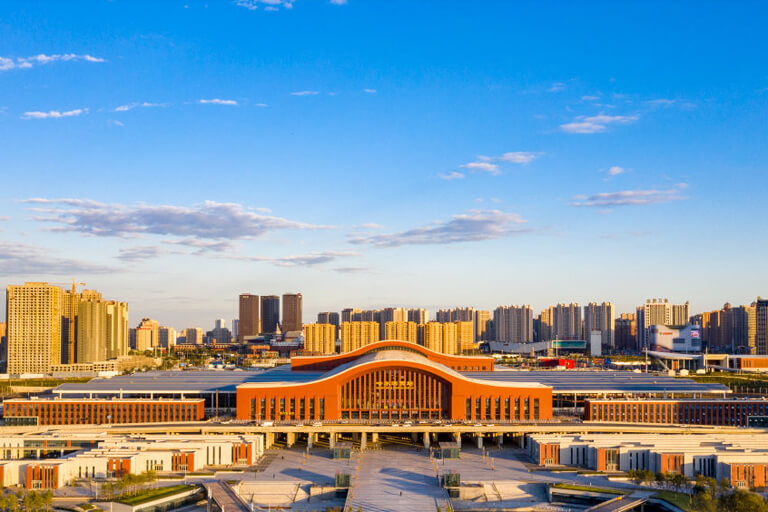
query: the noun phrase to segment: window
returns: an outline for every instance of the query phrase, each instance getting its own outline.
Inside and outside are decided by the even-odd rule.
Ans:
[[[277,419],[276,410],[276,399],[271,397],[270,402],[270,415],[272,420],[276,420]]]
[[[481,413],[481,400],[480,398],[476,398],[475,403],[475,419],[480,419],[482,418]]]
[[[495,400],[495,419],[500,421],[501,417],[501,406],[500,399],[498,396]]]
[[[539,413],[540,403],[538,398],[534,398],[533,402],[534,406],[534,419],[539,419]]]
[[[523,415],[524,419],[529,419],[530,414],[528,413],[530,412],[529,405],[529,399],[527,396],[524,400],[524,413]]]
[[[325,419],[325,415],[324,413],[325,409],[324,404],[324,398],[320,398],[319,401],[319,410],[320,418],[321,420]]]
[[[490,421],[491,417],[491,399],[486,397],[485,402],[485,419]]]
[[[305,419],[305,398],[301,398],[300,400],[299,407],[299,413],[300,419]]]
[[[506,396],[505,401],[505,420],[509,420],[511,419],[510,414],[510,398]]]
[[[471,398],[467,398],[466,401],[466,419],[471,419]]]
[[[516,420],[520,420],[520,399],[521,398],[517,397],[515,399],[515,418]]]

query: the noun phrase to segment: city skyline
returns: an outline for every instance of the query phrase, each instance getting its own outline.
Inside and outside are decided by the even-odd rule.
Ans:
[[[766,195],[767,44],[760,35],[767,7],[757,4],[692,9],[684,5],[607,6],[602,4],[557,7],[493,3],[490,10],[459,4],[300,0],[294,3],[232,2],[92,2],[76,5],[8,3],[0,6],[0,169],[0,287],[32,281],[64,282],[74,278],[131,306],[131,326],[146,316],[181,329],[237,317],[237,295],[302,292],[305,323],[322,311],[399,306],[430,310],[468,305],[491,311],[498,305],[530,304],[535,314],[557,303],[613,302],[616,314],[633,311],[649,297],[667,297],[674,304],[690,301],[692,314],[750,302],[768,293],[768,277],[758,264],[768,245],[760,199]]]

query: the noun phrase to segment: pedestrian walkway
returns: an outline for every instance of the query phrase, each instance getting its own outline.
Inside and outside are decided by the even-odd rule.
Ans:
[[[223,512],[250,512],[250,507],[243,502],[236,494],[226,482],[215,481],[206,483],[209,499],[215,502]]]
[[[408,512],[419,511],[430,512],[440,510],[444,512],[450,510],[447,492],[439,484],[432,461],[424,450],[418,451],[413,447],[403,448],[388,447],[387,450],[360,453],[356,451],[353,455],[358,462],[353,468],[349,493],[344,510],[372,512]]]

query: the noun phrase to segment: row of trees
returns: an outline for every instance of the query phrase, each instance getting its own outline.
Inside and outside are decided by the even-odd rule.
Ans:
[[[53,494],[49,489],[41,493],[34,491],[16,493],[12,492],[4,493],[0,493],[0,511],[7,512],[11,512],[30,511],[34,512],[50,510],[53,500]]]
[[[130,496],[135,495],[142,491],[148,485],[154,483],[157,479],[157,473],[153,470],[149,470],[139,474],[126,474],[116,481],[112,482],[108,482],[102,485],[102,491],[107,499],[111,499],[120,496],[126,495]]]
[[[646,470],[630,470],[627,475],[638,484],[654,485],[663,488],[671,488],[679,492],[684,492],[690,496],[690,508],[698,512],[768,512],[768,503],[759,495],[753,492],[732,488],[729,480],[725,478],[718,482],[713,478],[705,477],[699,474],[693,484],[683,475],[679,473],[656,473]]]

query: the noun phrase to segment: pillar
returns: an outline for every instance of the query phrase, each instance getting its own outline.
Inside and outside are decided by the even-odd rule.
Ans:
[[[314,444],[316,434],[312,432],[311,431],[308,435],[307,442],[307,447],[308,449],[312,449]]]
[[[459,449],[461,449],[461,443],[462,441],[460,432],[454,432],[453,434],[454,440],[457,444]]]
[[[499,448],[501,448],[503,445],[503,434],[498,434],[496,437],[496,443]]]
[[[378,443],[378,439],[379,435],[378,432],[375,432],[371,433],[371,442],[375,444]]]
[[[360,450],[363,451],[366,449],[367,437],[367,433],[362,431],[360,439]]]
[[[429,449],[430,447],[430,438],[431,434],[429,432],[425,432],[423,435],[423,442],[425,449]]]
[[[333,450],[335,448],[336,440],[336,433],[334,432],[330,432],[329,435],[329,448]]]
[[[295,444],[295,440],[296,436],[295,432],[287,432],[286,435],[286,445],[289,449],[290,448]]]
[[[274,444],[275,437],[275,433],[273,432],[266,432],[265,441],[265,449],[270,449]]]
[[[483,447],[483,436],[478,434],[475,439],[476,439],[476,444],[478,449],[482,449]]]
[[[412,441],[414,444],[418,442],[418,435],[416,432],[412,432],[411,435]]]

